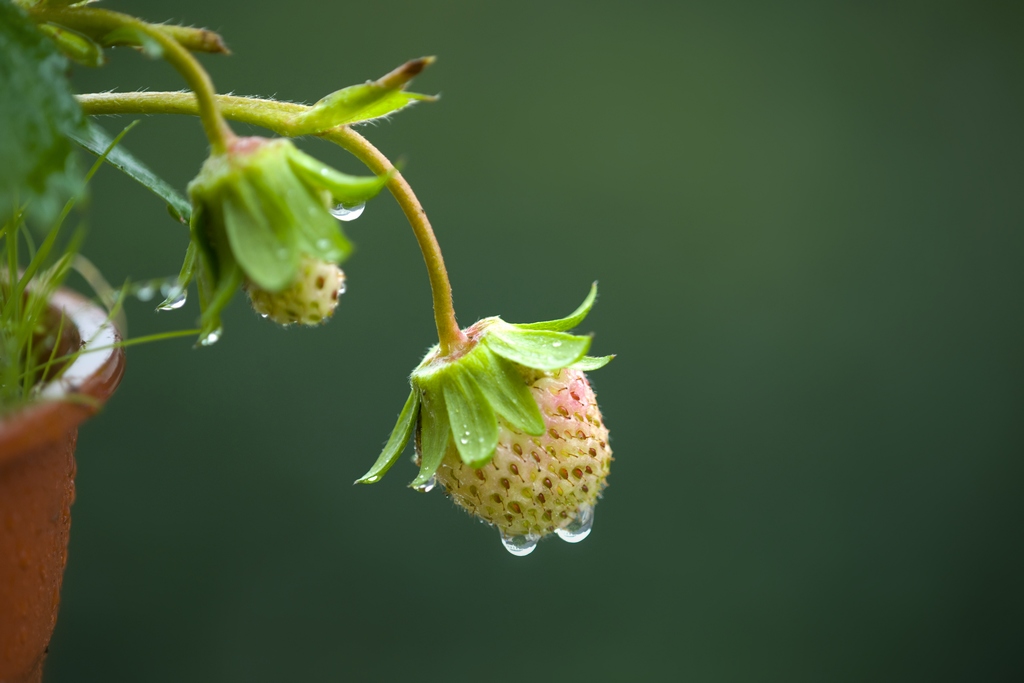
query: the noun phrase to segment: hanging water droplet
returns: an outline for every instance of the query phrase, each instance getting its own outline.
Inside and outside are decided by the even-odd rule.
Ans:
[[[164,303],[159,306],[157,310],[162,311],[166,311],[179,309],[186,303],[187,297],[187,289],[182,288],[181,290],[175,289],[165,293],[166,299]]]
[[[345,280],[343,279],[339,285],[338,288],[338,294],[339,296],[345,293],[347,288],[347,286]]]
[[[155,296],[157,289],[152,283],[144,283],[135,290],[135,295],[137,299],[144,302],[148,302]]]
[[[417,491],[423,493],[428,493],[433,490],[436,485],[436,476],[431,476],[429,480],[423,484],[412,487]]]
[[[351,206],[347,206],[339,203],[330,209],[330,213],[337,219],[343,221],[353,221],[361,216],[365,209],[365,203],[361,203]]]
[[[577,543],[582,541],[591,533],[594,517],[594,510],[593,506],[582,506],[577,515],[567,526],[556,530],[556,534],[564,541],[571,543]]]
[[[553,342],[552,343],[552,347],[557,348],[561,347],[562,343],[561,341],[555,341]]]
[[[200,339],[199,343],[203,346],[210,346],[214,344],[219,340],[223,333],[222,328],[218,328],[210,332]]]
[[[540,535],[532,534],[518,535],[509,537],[502,534],[501,541],[506,550],[510,553],[518,557],[526,556],[533,552],[537,544],[540,539]]]

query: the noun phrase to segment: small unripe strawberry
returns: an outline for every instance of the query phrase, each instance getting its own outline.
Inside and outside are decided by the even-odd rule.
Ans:
[[[462,461],[454,444],[450,446],[435,476],[458,505],[499,529],[506,543],[525,551],[532,541],[553,532],[570,541],[582,540],[589,531],[595,503],[605,485],[612,457],[605,426],[593,391],[583,372],[569,368],[550,372],[533,372],[528,385],[543,415],[545,431],[537,436],[524,433],[500,419],[498,444],[489,464],[475,469]]]
[[[410,486],[426,492],[439,482],[461,507],[499,529],[504,546],[515,555],[528,555],[543,536],[555,534],[572,543],[584,539],[589,532],[595,503],[605,485],[611,459],[607,430],[585,373],[603,367],[612,357],[587,357],[591,337],[564,333],[584,320],[596,297],[596,286],[581,306],[567,318],[539,323],[509,324],[498,318],[486,318],[464,330],[465,342],[446,356],[435,346],[411,375],[412,391],[388,442],[376,463],[357,483],[376,483],[389,470],[413,435],[420,473]]]
[[[289,286],[277,293],[262,289],[250,281],[246,283],[245,288],[255,312],[281,325],[295,324],[314,325],[322,323],[332,316],[338,304],[339,297],[345,290],[345,277],[343,271],[333,263],[306,257],[301,260],[296,280]]]
[[[289,139],[235,138],[225,152],[211,155],[187,189],[193,207],[190,223],[191,242],[179,277],[177,291],[184,291],[193,277],[197,282],[201,311],[200,344],[213,343],[220,335],[220,313],[243,284],[258,308],[278,322],[319,323],[331,315],[335,302],[331,297],[341,273],[334,267],[348,256],[353,249],[330,210],[337,205],[353,207],[378,194],[388,176],[355,177],[342,174],[298,150]],[[315,285],[321,276],[325,279],[323,291]]]

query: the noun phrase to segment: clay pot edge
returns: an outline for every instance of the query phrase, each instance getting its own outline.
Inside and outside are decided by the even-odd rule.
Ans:
[[[57,439],[95,413],[119,385],[124,372],[125,356],[123,347],[108,348],[121,340],[121,336],[104,309],[77,293],[66,289],[60,289],[51,297],[51,306],[62,310],[77,329],[82,342],[82,353],[58,378],[43,387],[34,401],[0,419],[0,463],[21,453]],[[74,400],[74,394],[88,396],[98,401],[96,405]]]

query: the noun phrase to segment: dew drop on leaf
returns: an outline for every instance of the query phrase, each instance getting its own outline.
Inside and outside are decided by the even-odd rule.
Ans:
[[[417,491],[423,493],[428,493],[434,489],[436,485],[436,476],[431,476],[429,480],[423,484],[412,487]]]
[[[342,204],[338,204],[330,209],[330,213],[337,219],[341,221],[352,221],[360,217],[363,213],[365,209],[365,203],[360,203],[352,206],[346,206]]]
[[[199,343],[203,346],[210,346],[216,343],[220,338],[223,332],[222,328],[218,328],[210,332],[200,339]]]
[[[165,293],[167,301],[158,307],[158,310],[163,311],[175,310],[181,308],[186,303],[187,297],[187,290],[175,288]]]

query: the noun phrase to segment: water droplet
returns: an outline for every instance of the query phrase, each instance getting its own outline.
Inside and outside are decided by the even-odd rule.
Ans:
[[[426,483],[412,487],[417,491],[423,493],[428,493],[433,490],[436,485],[436,477],[432,475]]]
[[[565,527],[556,530],[556,534],[564,541],[571,543],[577,543],[582,541],[591,533],[594,517],[594,510],[593,506],[582,506],[575,519]]]
[[[557,348],[561,347],[562,343],[561,341],[555,341],[553,342],[552,343],[552,347]]]
[[[199,343],[203,346],[210,346],[214,344],[219,340],[223,333],[222,328],[218,328],[210,332],[200,339]]]
[[[338,287],[338,294],[339,296],[345,293],[347,288],[346,281],[342,280]]]
[[[316,244],[317,248],[321,250],[325,250],[329,248],[331,244],[329,240],[325,238],[318,239]]]
[[[518,557],[526,556],[533,552],[537,544],[540,539],[540,535],[532,534],[518,535],[509,537],[502,534],[501,541],[506,550],[510,553]]]
[[[464,437],[462,438],[460,438],[460,442],[462,445],[466,445],[469,443],[469,439]]]
[[[326,176],[330,173],[329,172],[327,168],[321,168],[320,171],[320,175],[322,176]]]
[[[175,288],[165,293],[166,301],[159,306],[157,310],[164,311],[175,310],[181,308],[186,303],[187,297],[187,289],[179,289]]]
[[[343,204],[336,204],[329,212],[337,219],[343,221],[352,221],[360,217],[363,213],[365,209],[365,203],[361,203],[351,206],[346,206]]]
[[[140,301],[147,302],[151,300],[155,295],[157,291],[156,287],[151,283],[146,283],[139,286],[135,291],[135,295]]]

